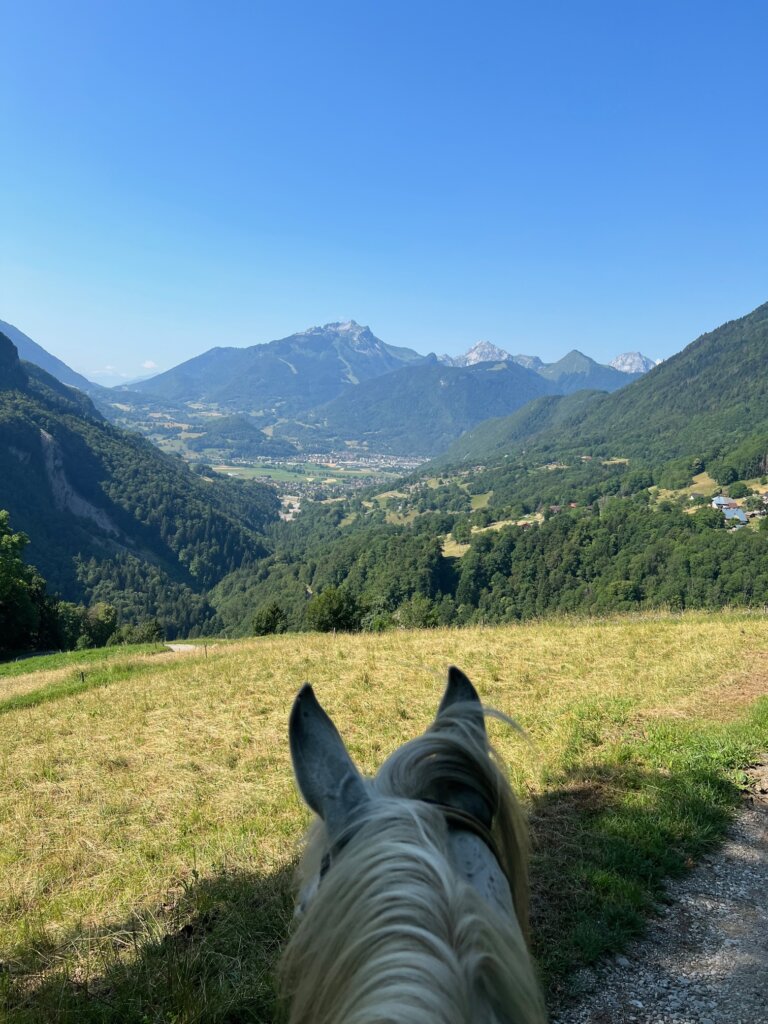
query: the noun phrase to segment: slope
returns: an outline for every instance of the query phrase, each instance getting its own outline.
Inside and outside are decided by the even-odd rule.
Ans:
[[[559,434],[559,442],[569,447],[576,446],[599,453],[633,456],[659,461],[695,454],[726,450],[740,444],[749,435],[768,431],[768,378],[765,369],[768,364],[768,306],[768,302],[741,318],[729,322],[701,336],[681,351],[627,387],[586,412],[580,422],[567,423]],[[558,442],[558,433],[553,430],[546,440]]]
[[[4,959],[4,1009],[15,1024],[206,1020],[212,1024],[279,1020],[272,971],[290,928],[295,855],[308,819],[296,796],[286,737],[286,714],[301,679],[312,681],[364,774],[376,772],[385,754],[422,732],[433,719],[447,656],[468,671],[487,705],[515,716],[532,741],[491,720],[493,745],[509,766],[515,790],[524,794],[534,833],[532,872],[534,949],[550,986],[561,991],[566,973],[620,947],[658,907],[663,878],[710,850],[740,798],[739,772],[768,745],[765,665],[763,616],[660,616],[461,630],[413,630],[385,635],[278,637],[221,645],[185,658],[129,651],[110,661],[62,659],[53,673],[29,662],[2,682],[26,689],[28,705],[0,715],[0,757],[8,769],[0,801],[4,845],[0,937]],[[72,698],[66,688],[82,670],[89,688]]]
[[[537,372],[554,385],[557,393],[567,394],[586,389],[612,392],[624,387],[630,382],[638,378],[640,374],[623,372],[610,366],[602,365],[575,349],[555,363],[543,365],[537,368]]]
[[[314,412],[310,422],[326,437],[366,443],[378,451],[388,451],[400,455],[435,455],[462,433],[488,417],[509,413],[535,398],[552,391],[552,387],[537,374],[513,362],[483,363],[465,367],[452,367],[441,364],[432,356],[424,362],[363,383],[346,394]]]
[[[29,558],[58,592],[71,600],[85,597],[112,600],[125,615],[138,609],[142,614],[160,614],[169,630],[192,629],[203,610],[202,593],[231,570],[259,558],[265,551],[260,532],[277,514],[278,502],[272,490],[259,484],[244,485],[224,478],[207,480],[192,474],[180,460],[163,454],[147,441],[107,424],[84,394],[63,384],[32,364],[21,364],[11,340],[0,333],[0,508],[10,511],[13,525],[30,536]]]
[[[533,400],[509,416],[487,420],[457,439],[444,453],[430,463],[430,469],[470,462],[480,462],[493,459],[521,446],[535,442],[536,438],[548,431],[558,430],[564,423],[571,423],[574,419],[600,406],[607,396],[604,391],[584,390],[568,395],[546,396]]]
[[[768,362],[768,303],[748,314],[706,333],[626,387],[601,398],[577,398],[572,402],[539,403],[517,416],[491,425],[467,439],[467,447],[454,446],[441,462],[482,461],[527,450],[532,456],[550,457],[586,453],[598,456],[632,457],[654,467],[685,456],[709,462],[734,451],[759,463],[759,451],[768,452],[768,378],[764,370]]]
[[[0,320],[0,331],[15,344],[20,360],[31,362],[41,368],[61,382],[87,392],[91,389],[97,387],[80,374],[73,370],[62,361],[48,352],[42,347],[13,325]]]

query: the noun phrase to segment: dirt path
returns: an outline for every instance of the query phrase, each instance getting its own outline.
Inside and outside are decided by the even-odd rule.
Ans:
[[[764,1024],[768,1019],[768,764],[752,773],[752,794],[738,814],[724,846],[687,876],[669,886],[670,905],[650,928],[644,940],[613,960],[580,973],[575,982],[580,995],[569,1005],[552,1011],[552,1024]]]
[[[203,646],[187,643],[166,643],[165,645],[170,651],[181,654],[192,654],[199,650],[204,650]]]

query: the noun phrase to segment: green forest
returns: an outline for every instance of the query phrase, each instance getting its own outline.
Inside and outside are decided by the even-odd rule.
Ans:
[[[311,529],[306,521],[276,537],[275,550],[255,571],[241,570],[226,577],[210,594],[224,629],[233,635],[300,629],[377,629],[517,621],[555,613],[585,615],[661,607],[675,609],[768,604],[768,531],[727,529],[721,512],[701,504],[693,513],[669,501],[653,507],[646,488],[630,496],[602,497],[594,507],[562,510],[537,525],[512,526],[472,533],[459,528],[472,520],[449,513],[426,513],[409,526],[386,524],[377,513],[349,526],[339,528],[341,508],[317,514]],[[462,557],[444,556],[440,535],[449,529],[471,542]]]

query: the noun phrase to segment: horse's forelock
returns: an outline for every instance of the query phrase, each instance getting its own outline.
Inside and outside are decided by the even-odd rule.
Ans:
[[[510,786],[500,758],[488,743],[485,732],[478,729],[473,716],[466,716],[463,705],[458,705],[441,715],[427,732],[400,747],[385,762],[373,782],[374,789],[383,794],[417,800],[430,799],[439,803],[448,803],[458,787],[464,787],[489,805],[492,811],[491,831],[499,858],[499,866],[509,882],[519,923],[526,937],[528,932],[528,830],[522,809]],[[500,712],[489,711],[492,716],[519,731],[518,724]]]

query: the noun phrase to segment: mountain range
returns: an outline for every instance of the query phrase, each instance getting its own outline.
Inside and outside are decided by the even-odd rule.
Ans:
[[[21,356],[89,395],[103,415],[117,424],[137,430],[161,444],[206,458],[280,458],[290,455],[296,446],[314,451],[362,443],[371,453],[432,456],[487,416],[508,414],[539,394],[566,394],[586,388],[612,391],[629,383],[651,362],[642,357],[628,365],[626,355],[618,358],[624,370],[600,364],[575,350],[549,365],[536,356],[512,355],[487,342],[479,342],[458,358],[423,356],[411,349],[388,345],[355,320],[316,326],[282,339],[245,348],[216,347],[161,374],[110,389],[91,383],[9,324],[6,333],[17,342]]]
[[[342,394],[307,411],[302,420],[275,421],[275,444],[286,444],[284,432],[303,430],[302,443],[322,437],[337,444],[349,434],[362,444],[428,452],[445,447],[454,431],[465,431],[436,462],[420,470],[383,504],[358,497],[345,504],[317,503],[295,523],[277,528],[278,501],[272,489],[190,469],[181,460],[107,421],[84,392],[23,361],[10,338],[0,333],[0,507],[10,511],[12,526],[30,536],[29,558],[63,597],[113,603],[124,621],[157,616],[169,634],[216,628],[219,622],[246,629],[245,616],[291,592],[297,627],[304,625],[308,593],[375,570],[380,586],[388,579],[400,596],[412,594],[408,563],[443,580],[427,591],[432,599],[454,586],[438,534],[451,529],[454,517],[484,514],[508,519],[576,504],[575,515],[555,520],[566,546],[551,557],[563,560],[572,530],[600,528],[603,501],[617,494],[635,498],[632,529],[652,529],[655,545],[666,529],[648,494],[650,484],[682,489],[704,468],[719,484],[746,480],[768,473],[768,303],[698,338],[679,353],[613,393],[586,389],[556,394],[592,362],[572,352],[550,376],[512,360],[484,360],[461,367],[384,352],[362,337],[358,357],[369,347],[374,360],[399,359],[399,367],[344,386]],[[471,577],[474,544],[463,577],[443,610],[446,622],[463,621],[455,609],[480,607],[482,587]],[[255,417],[234,413],[212,418],[228,442],[245,444],[264,436]],[[287,339],[298,354],[305,344],[312,364],[321,348],[330,360],[346,350],[337,336],[354,333],[348,325],[333,325],[334,338]],[[722,526],[705,515],[690,526],[694,533]],[[537,531],[521,579],[537,560]],[[698,578],[696,600],[708,600],[708,583]],[[435,516],[408,527],[410,512]],[[489,505],[473,510],[472,495],[482,494]],[[679,510],[677,528],[688,530],[691,520]],[[510,415],[486,418],[517,402]],[[616,593],[630,593],[619,573]],[[444,481],[433,487],[436,467]]]
[[[13,325],[0,320],[0,332],[6,336],[14,345],[20,358],[41,368],[62,383],[78,388],[87,393],[92,389],[98,387],[42,347]]]
[[[464,353],[455,357],[444,355],[438,357],[439,361],[450,366],[464,367],[483,362],[513,361],[526,368],[536,371],[549,380],[566,381],[574,375],[574,385],[568,390],[579,390],[578,386],[601,387],[605,386],[605,390],[614,390],[628,382],[606,371],[614,369],[633,378],[649,371],[657,363],[639,352],[628,352],[618,355],[608,364],[599,364],[575,349],[555,363],[546,364],[537,356],[523,354],[513,355],[487,341],[479,341]],[[599,384],[597,380],[602,380],[604,384]],[[588,376],[589,382],[584,383]]]
[[[574,395],[542,400],[509,417],[485,422],[458,440],[439,458],[442,464],[473,461],[503,453],[507,458],[523,448],[539,450],[545,460],[553,453],[588,453],[612,457],[628,457],[658,465],[671,459],[725,457],[745,446],[768,459],[768,303],[697,338],[680,352],[661,363],[626,388],[611,394]]]
[[[320,443],[336,447],[354,442],[376,452],[422,456],[437,454],[462,433],[489,416],[509,413],[536,397],[550,392],[551,386],[542,377],[512,362],[480,363],[463,367],[446,367],[433,356],[419,363],[367,381],[307,415],[299,431],[294,423],[279,424],[274,433],[297,440],[303,446],[317,449]]]
[[[567,395],[587,389],[610,392],[622,388],[640,376],[604,366],[575,350],[555,363],[526,366],[511,358],[495,361],[483,358],[493,354],[488,347],[468,353],[464,365],[450,365],[430,355],[424,361],[366,381],[326,404],[307,413],[298,432],[294,423],[280,424],[274,432],[305,446],[322,442],[334,446],[361,442],[373,451],[412,456],[435,456],[469,429],[488,418],[512,413],[533,399],[545,395]]]

